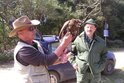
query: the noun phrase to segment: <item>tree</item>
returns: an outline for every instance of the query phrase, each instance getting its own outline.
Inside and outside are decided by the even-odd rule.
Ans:
[[[40,20],[41,24],[41,25],[38,26],[39,30],[39,31],[43,32],[42,34],[58,34],[64,22],[69,19],[76,18],[80,19],[83,21],[84,21],[89,18],[94,18],[97,20],[99,31],[98,29],[98,34],[102,36],[103,34],[104,24],[105,20],[109,25],[109,30],[110,34],[109,38],[111,39],[122,38],[120,39],[124,40],[120,35],[124,33],[123,27],[124,23],[123,24],[124,18],[123,14],[124,8],[124,1],[122,0],[8,0],[0,0],[0,40],[1,44],[0,44],[3,49],[7,49],[8,47],[8,45],[13,46],[14,43],[13,38],[8,38],[8,33],[12,28],[12,22],[17,18],[23,15],[27,15],[28,17],[32,19],[36,19]],[[121,31],[121,34],[118,33]]]

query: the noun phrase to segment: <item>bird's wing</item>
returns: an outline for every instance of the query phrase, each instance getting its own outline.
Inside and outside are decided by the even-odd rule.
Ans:
[[[64,32],[65,32],[68,26],[69,22],[69,20],[65,22],[61,29],[59,33],[59,37],[60,39],[64,36]]]

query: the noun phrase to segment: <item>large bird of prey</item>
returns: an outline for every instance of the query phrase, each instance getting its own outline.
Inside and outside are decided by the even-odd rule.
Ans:
[[[83,23],[81,20],[77,19],[73,19],[66,21],[62,27],[59,34],[59,39],[62,39],[67,32],[68,34],[68,32],[72,34],[73,38],[75,38],[76,37],[78,33],[82,23]]]

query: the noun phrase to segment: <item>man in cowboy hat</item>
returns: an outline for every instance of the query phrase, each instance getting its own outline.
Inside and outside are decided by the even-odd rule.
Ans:
[[[106,58],[106,56],[107,50],[105,45],[105,41],[103,39],[96,35],[96,33],[95,33],[97,28],[95,20],[91,19],[88,19],[85,23],[84,27],[84,31],[78,36],[77,36],[72,45],[72,51],[76,58],[74,62],[75,62],[74,65],[75,70],[76,68],[77,83],[101,83],[101,70],[102,72],[105,66]]]
[[[14,29],[9,33],[9,37],[12,37],[17,36],[19,39],[19,41],[16,46],[14,50],[14,66],[17,77],[17,82],[15,83],[50,83],[50,78],[47,70],[47,66],[50,65],[54,64],[58,59],[59,57],[63,56],[63,51],[68,45],[71,41],[72,39],[72,35],[70,34],[65,35],[63,39],[58,47],[53,53],[49,55],[45,55],[43,50],[39,42],[38,41],[34,41],[35,33],[35,26],[41,23],[37,20],[31,20],[26,16],[21,16],[20,18],[16,19],[13,23],[13,27]],[[64,56],[66,57],[65,54]]]

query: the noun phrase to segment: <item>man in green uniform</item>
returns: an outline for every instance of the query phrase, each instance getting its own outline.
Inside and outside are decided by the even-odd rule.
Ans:
[[[73,65],[76,70],[77,82],[78,83],[101,83],[101,71],[103,71],[105,67],[106,57],[107,50],[105,45],[105,41],[103,39],[96,35],[96,33],[95,33],[97,28],[95,20],[91,19],[89,19],[85,22],[84,31],[79,35],[78,35],[72,44],[72,52],[76,57],[77,58],[73,61],[75,62]]]

